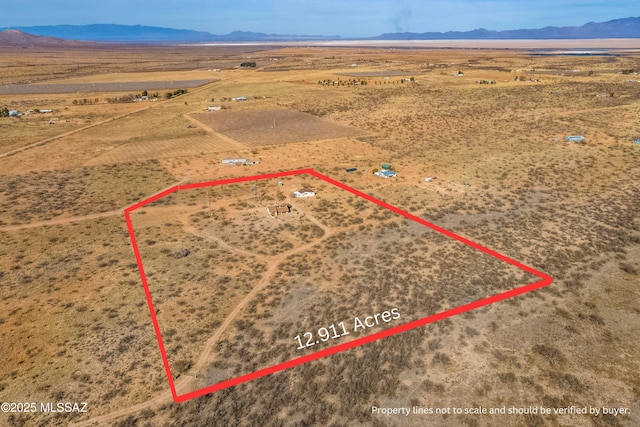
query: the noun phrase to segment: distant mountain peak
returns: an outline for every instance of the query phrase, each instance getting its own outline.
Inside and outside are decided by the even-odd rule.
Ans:
[[[371,39],[384,40],[431,40],[454,39],[580,39],[603,38],[640,38],[640,17],[629,17],[616,19],[601,23],[589,22],[579,27],[572,26],[560,27],[549,26],[537,29],[521,29],[497,31],[481,28],[468,31],[430,32],[420,33],[386,33]]]
[[[77,46],[91,44],[88,42],[81,42],[69,40],[65,40],[49,36],[42,36],[30,34],[17,29],[8,29],[0,31],[0,46],[7,47],[32,47]]]

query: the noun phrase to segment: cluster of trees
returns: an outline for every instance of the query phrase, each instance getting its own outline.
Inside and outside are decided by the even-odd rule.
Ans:
[[[634,69],[625,69],[620,73],[625,74],[635,74],[638,72]]]
[[[89,104],[98,103],[99,101],[98,97],[92,100],[93,99],[89,99],[83,98],[85,99],[74,99],[72,102],[73,105],[85,105]]]
[[[357,79],[349,80],[339,80],[341,79],[335,80],[326,79],[324,80],[320,80],[316,83],[319,85],[328,86],[332,85],[334,86],[357,85],[366,85],[368,81],[364,80]]]
[[[138,94],[129,94],[117,97],[106,98],[107,103],[127,103],[142,99],[143,97],[154,98],[159,98],[159,92],[150,93],[146,90],[144,90]],[[167,99],[169,99],[188,93],[188,89],[178,89],[172,92],[168,92],[163,96]],[[94,102],[98,102],[97,98]],[[76,104],[74,100],[74,105]]]
[[[146,90],[144,90],[138,94],[129,94],[116,97],[106,98],[107,103],[127,103],[142,99],[144,97],[153,98],[159,98],[159,92],[150,93]],[[181,94],[186,93],[186,90],[180,89],[173,93],[167,93],[166,97],[169,98]],[[97,98],[94,102],[98,102]]]
[[[244,68],[251,67],[255,67],[257,66],[256,62],[244,62],[240,64],[240,67],[246,67]]]
[[[146,97],[153,98],[157,98],[159,97],[159,93],[157,92],[153,93],[149,93],[147,90],[143,90],[141,93],[136,95],[136,98],[141,98]]]
[[[8,108],[4,107],[5,108],[0,109],[0,117],[9,117],[9,112]]]
[[[188,93],[187,89],[178,89],[172,92],[168,92],[165,94],[165,98],[168,99],[182,95]]]
[[[397,81],[393,80],[386,80],[386,79],[381,82],[376,81],[376,84],[391,84],[402,83],[402,84],[408,81],[413,83],[414,81],[415,83],[415,78],[413,77],[409,77],[411,78],[404,78]]]
[[[132,94],[122,95],[124,96],[114,97],[109,97],[105,98],[108,103],[127,103],[132,102],[136,99],[136,95]]]

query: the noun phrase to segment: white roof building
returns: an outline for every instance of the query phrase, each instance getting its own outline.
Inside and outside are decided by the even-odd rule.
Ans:
[[[225,164],[233,165],[238,164],[243,164],[247,162],[247,159],[245,158],[230,158],[226,159],[222,159],[222,163]]]
[[[316,193],[314,191],[306,190],[298,190],[300,191],[296,191],[293,193],[295,197],[300,198],[307,197],[311,197],[315,196]]]
[[[565,141],[570,142],[581,142],[585,140],[585,137],[581,135],[571,135],[569,136],[565,136],[564,139]]]
[[[396,177],[396,172],[391,170],[381,170],[376,172],[373,174],[382,178]]]

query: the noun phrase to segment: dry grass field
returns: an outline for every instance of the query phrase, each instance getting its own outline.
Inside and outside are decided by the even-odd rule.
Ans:
[[[251,147],[264,145],[279,144],[362,136],[365,132],[330,122],[309,114],[288,110],[269,110],[267,111],[230,112],[222,112],[215,114],[198,114],[193,116],[214,130]]]
[[[139,92],[144,90],[176,89],[197,87],[212,82],[209,80],[175,80],[170,81],[132,81],[104,83],[65,83],[43,84],[17,84],[0,86],[0,93],[4,95],[49,94],[71,93],[84,92],[116,92],[120,91]]]
[[[622,70],[640,70],[640,56],[634,52],[584,56],[538,54],[522,49],[468,49],[276,46],[108,47],[103,49],[0,49],[0,84],[111,84],[122,82],[211,81],[181,95],[153,102],[111,103],[106,98],[125,97],[130,91],[0,95],[0,106],[25,112],[22,117],[0,117],[0,350],[0,402],[88,402],[88,414],[0,413],[0,426],[108,425],[121,426],[189,425],[474,426],[638,426],[640,422],[640,220],[640,147],[631,141],[640,135],[640,82]],[[122,209],[176,183],[209,181],[309,167],[554,277],[551,286],[180,404],[173,404]],[[134,212],[132,218],[161,331],[179,394],[313,351],[296,348],[295,335],[397,306],[403,323],[534,281],[530,275],[311,177],[297,176],[284,179],[232,185],[181,191]],[[371,407],[536,407],[628,407],[626,415],[439,415],[385,416],[372,414]],[[392,163],[398,177],[383,180],[371,173],[383,163]],[[231,156],[260,161],[253,166],[228,166],[220,161]],[[294,212],[275,219],[268,215],[268,207],[290,204]],[[318,192],[315,198],[293,199],[292,192],[305,187]],[[565,143],[566,135],[585,135],[584,143]],[[250,57],[257,69],[236,68]],[[210,105],[221,105],[222,111],[204,112]]]

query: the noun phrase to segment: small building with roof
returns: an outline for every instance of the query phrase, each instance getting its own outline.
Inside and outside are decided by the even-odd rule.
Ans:
[[[385,179],[391,177],[396,177],[396,172],[391,170],[382,170],[375,172],[375,175]]]
[[[565,136],[564,139],[567,142],[583,142],[585,141],[585,137],[581,135],[572,135],[568,136]]]
[[[289,204],[285,205],[279,205],[271,206],[267,207],[267,211],[271,217],[276,218],[279,216],[284,214],[288,214],[292,213],[292,206]]]
[[[248,161],[247,160],[246,158],[229,158],[225,159],[222,159],[222,163],[225,164],[233,165],[240,164],[244,164]]]
[[[302,189],[303,190],[294,191],[293,195],[297,198],[311,197],[315,196],[316,193],[314,191],[310,190]]]

